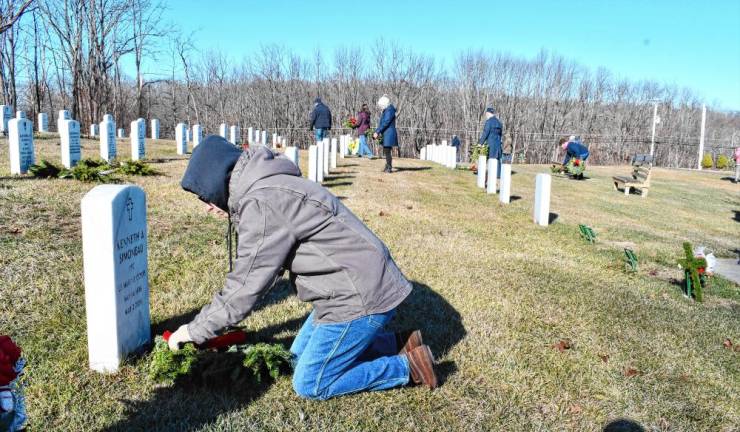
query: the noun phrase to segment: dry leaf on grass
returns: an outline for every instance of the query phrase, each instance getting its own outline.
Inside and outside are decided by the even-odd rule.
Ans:
[[[604,355],[600,354],[598,355],[602,362],[607,363],[609,359],[609,355],[603,354]]]
[[[641,372],[635,368],[629,367],[624,370],[624,376],[627,377],[631,377],[636,376],[641,374]]]
[[[569,412],[572,414],[579,414],[581,413],[583,409],[582,408],[579,404],[574,404],[569,407]]]
[[[385,211],[380,211],[378,215],[382,217],[383,216],[387,216],[387,213],[383,212]]]
[[[561,353],[571,348],[572,346],[571,341],[567,339],[562,339],[557,343],[551,346],[556,349]]]
[[[731,340],[732,339],[726,338],[723,343],[723,346],[728,349],[732,349],[733,345],[733,344]]]

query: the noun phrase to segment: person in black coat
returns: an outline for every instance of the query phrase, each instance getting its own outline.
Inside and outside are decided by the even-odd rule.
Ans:
[[[314,102],[314,108],[311,113],[310,118],[310,128],[314,129],[316,141],[320,141],[327,137],[328,137],[328,132],[331,128],[332,124],[332,117],[330,109],[323,103],[320,97],[317,97]]]

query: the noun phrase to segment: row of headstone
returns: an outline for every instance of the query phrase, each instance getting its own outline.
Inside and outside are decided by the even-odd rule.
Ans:
[[[434,162],[451,169],[455,169],[457,164],[457,147],[453,146],[447,145],[447,141],[443,140],[441,145],[434,144],[428,145],[421,149],[420,155],[420,159]]]
[[[480,155],[477,162],[477,187],[481,188],[485,188],[487,193],[492,194],[496,194],[496,185],[498,174],[498,160],[492,158],[488,160],[485,155]],[[501,174],[499,184],[499,201],[506,204],[510,203],[511,176],[512,170],[511,164],[501,164]]]

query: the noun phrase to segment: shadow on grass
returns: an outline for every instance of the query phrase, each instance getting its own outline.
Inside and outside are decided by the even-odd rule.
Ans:
[[[271,381],[267,379],[258,384],[246,373],[241,365],[242,356],[237,353],[205,353],[194,367],[194,373],[176,380],[173,385],[154,389],[153,394],[145,400],[134,399],[124,401],[124,418],[106,429],[111,432],[136,431],[195,431],[215,422],[220,415],[240,410],[261,397],[269,389]],[[426,285],[413,281],[414,288],[409,296],[398,308],[398,314],[388,330],[418,329],[422,331],[425,343],[430,346],[435,357],[441,357],[456,345],[466,334],[460,314],[439,294]],[[289,331],[296,333],[306,318],[304,316],[261,329],[249,335],[250,341],[278,343],[288,346],[292,337],[274,338],[279,334]],[[293,294],[293,287],[283,278],[257,304],[255,310],[280,302]],[[172,329],[191,320],[198,311],[194,310],[161,322],[154,326],[156,335],[164,329]],[[445,361],[437,364],[436,371],[441,384],[458,369],[453,361]]]
[[[431,168],[432,167],[428,167],[424,166],[425,167],[400,167],[394,168],[394,171],[400,172],[411,171],[421,171],[430,170]]]
[[[356,177],[357,176],[351,175],[329,175],[324,178],[325,181],[332,181],[339,180],[352,179]]]
[[[513,195],[511,196],[510,197],[510,202],[514,202],[522,199],[522,197],[517,195]]]
[[[549,215],[548,223],[551,224],[553,224],[558,219],[559,215],[556,213],[550,212]]]
[[[733,210],[734,215],[733,220],[737,222],[740,222],[740,210]]]
[[[644,432],[645,430],[640,424],[632,420],[628,419],[617,419],[612,421],[611,421],[604,427],[603,432]]]
[[[349,186],[353,184],[353,182],[349,182],[345,181],[346,182],[339,182],[328,184],[323,184],[324,187],[329,188],[329,189],[334,187]]]
[[[734,183],[735,183],[735,178],[730,176],[725,176],[727,177],[721,177],[720,180],[727,181]]]

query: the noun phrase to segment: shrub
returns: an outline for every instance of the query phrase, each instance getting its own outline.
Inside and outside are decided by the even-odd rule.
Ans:
[[[112,168],[105,161],[96,159],[83,159],[78,162],[76,166],[68,170],[64,170],[59,174],[59,178],[72,179],[88,182],[105,182],[113,180],[109,175]]]
[[[713,160],[711,155],[707,153],[705,153],[703,157],[701,162],[701,166],[704,168],[712,168],[713,166]]]
[[[42,160],[39,164],[34,164],[29,167],[29,171],[34,177],[41,178],[57,178],[64,169],[46,160]]]
[[[118,170],[123,174],[130,175],[147,176],[156,175],[159,173],[149,165],[144,162],[140,161],[127,160],[119,164]]]
[[[716,166],[717,169],[721,169],[722,170],[730,168],[730,159],[726,156],[724,154],[720,154],[717,159]]]

